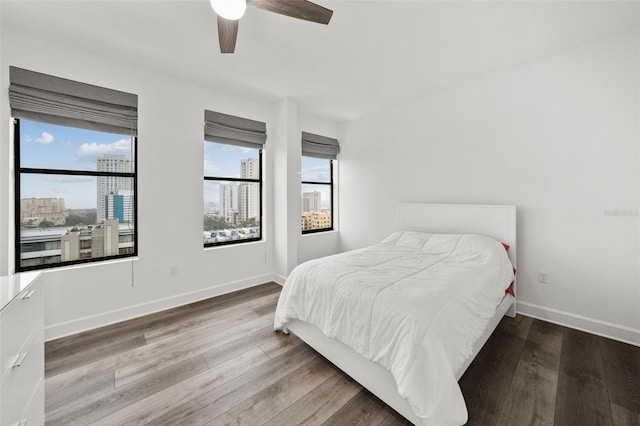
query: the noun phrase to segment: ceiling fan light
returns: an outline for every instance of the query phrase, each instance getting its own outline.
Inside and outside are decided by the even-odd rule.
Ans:
[[[211,5],[215,12],[221,17],[230,20],[238,20],[243,16],[246,9],[246,0],[210,0]]]

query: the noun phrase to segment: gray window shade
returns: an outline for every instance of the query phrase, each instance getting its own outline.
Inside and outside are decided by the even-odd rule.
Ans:
[[[266,124],[262,122],[252,120],[216,112],[205,110],[205,140],[212,142],[216,142],[246,147],[261,149],[265,143],[266,139]]]
[[[302,132],[302,155],[304,156],[331,159],[336,159],[337,155],[339,152],[339,143],[337,139],[330,138],[305,132]]]
[[[9,96],[12,116],[54,124],[122,134],[137,134],[137,95],[127,93],[35,72],[15,67],[10,67],[10,77]]]

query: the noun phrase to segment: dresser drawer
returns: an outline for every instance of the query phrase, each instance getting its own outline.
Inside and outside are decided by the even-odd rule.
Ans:
[[[45,383],[44,378],[41,378],[40,382],[32,397],[32,398],[25,412],[16,423],[17,426],[40,426],[45,424],[44,389]]]
[[[11,368],[21,350],[37,324],[41,323],[43,318],[43,291],[40,279],[37,279],[18,295],[0,314],[0,336],[2,336],[2,344],[0,347],[0,377],[4,377]]]
[[[42,383],[44,378],[44,325],[40,322],[35,326],[31,335],[24,346],[20,349],[20,353],[27,355],[21,358],[21,363],[7,370],[0,384],[0,403],[2,407],[0,414],[0,425],[14,425],[19,423],[26,414],[32,401],[31,398]]]

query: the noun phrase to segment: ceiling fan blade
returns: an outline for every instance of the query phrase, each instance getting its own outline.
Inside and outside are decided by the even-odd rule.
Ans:
[[[308,21],[324,24],[328,24],[332,16],[333,11],[306,0],[247,0],[247,3],[261,9],[296,18]]]
[[[239,20],[228,20],[218,16],[217,20],[218,30],[219,44],[221,53],[234,53],[237,38],[238,26]]]

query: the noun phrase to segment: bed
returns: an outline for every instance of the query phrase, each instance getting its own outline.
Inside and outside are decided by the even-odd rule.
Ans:
[[[379,243],[357,250],[307,262],[294,269],[284,285],[276,311],[273,327],[284,332],[292,332],[414,424],[419,425],[459,425],[467,422],[466,407],[457,382],[505,314],[515,317],[516,211],[514,206],[404,203],[397,206],[396,231]]]

